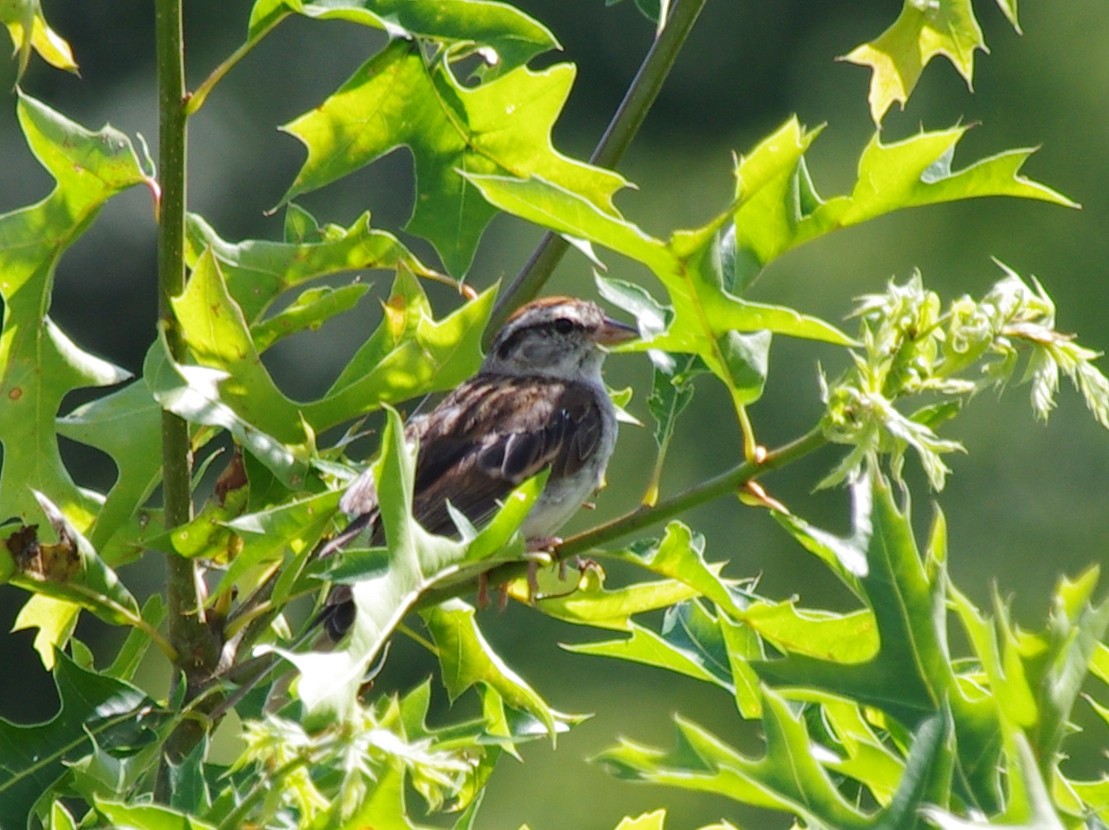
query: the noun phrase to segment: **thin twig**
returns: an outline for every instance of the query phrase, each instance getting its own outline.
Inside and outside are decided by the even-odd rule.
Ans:
[[[617,540],[651,525],[668,520],[698,505],[735,492],[757,477],[807,456],[829,442],[818,425],[806,434],[765,454],[761,461],[745,461],[718,475],[652,506],[642,505],[624,515],[565,540],[554,552],[556,559],[563,560]],[[475,588],[475,581],[470,581],[427,591],[413,606],[417,611],[469,593]],[[485,574],[491,584],[499,584],[527,575],[531,563],[513,561],[494,568]]]
[[[686,40],[688,35],[707,0],[678,0],[671,10],[666,26],[653,43],[613,118],[590,158],[590,162],[601,167],[615,168],[643,123]],[[569,246],[561,236],[546,233],[528,260],[507,288],[501,293],[487,329],[487,337],[491,337],[499,328],[513,308],[534,298],[553,273]]]
[[[229,73],[259,42],[283,20],[290,15],[289,11],[276,15],[272,21],[237,48],[211,72],[207,78],[199,85],[187,101],[185,111],[187,115],[192,115],[202,107],[211,91],[225,75]]]

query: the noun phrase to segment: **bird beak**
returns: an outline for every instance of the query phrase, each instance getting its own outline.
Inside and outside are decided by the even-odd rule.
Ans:
[[[603,346],[614,346],[637,338],[640,334],[635,327],[616,321],[606,317],[602,326],[596,333],[593,338],[596,343]]]

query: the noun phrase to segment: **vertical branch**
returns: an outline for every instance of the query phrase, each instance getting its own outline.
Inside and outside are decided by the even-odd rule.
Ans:
[[[156,0],[155,11],[159,120],[158,170],[161,192],[158,216],[157,249],[159,292],[159,324],[171,355],[177,360],[184,359],[184,344],[180,328],[173,314],[169,299],[181,293],[185,288],[186,128],[182,0]],[[166,557],[169,639],[179,655],[176,669],[184,673],[190,693],[197,675],[205,675],[214,667],[217,655],[214,638],[200,616],[197,577],[193,562],[169,552]],[[187,522],[192,518],[190,442],[187,423],[173,413],[162,412],[163,496],[166,527],[172,528]],[[187,719],[167,741],[167,754],[174,759],[182,756],[201,739],[203,727],[196,719]],[[159,791],[167,776],[159,777]]]
[[[612,120],[590,158],[591,163],[611,169],[616,166],[639,130],[674,64],[695,22],[707,0],[677,0],[671,11],[666,25],[651,47]],[[561,236],[546,233],[529,259],[499,299],[487,331],[492,335],[500,326],[513,308],[534,298],[552,274],[569,246]]]

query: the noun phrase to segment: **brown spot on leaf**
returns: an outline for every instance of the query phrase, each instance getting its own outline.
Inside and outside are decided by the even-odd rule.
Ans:
[[[219,504],[224,505],[230,492],[238,490],[247,485],[248,481],[246,473],[241,450],[236,448],[233,457],[219,476],[215,485],[215,494]]]
[[[18,386],[13,386],[8,394],[9,399],[13,401],[19,400],[22,396],[23,392],[22,388]]]
[[[81,569],[80,555],[71,537],[64,535],[57,543],[45,544],[39,542],[37,534],[38,525],[28,525],[17,530],[8,536],[6,543],[19,569],[24,575],[40,581],[59,582],[66,582],[78,575]]]

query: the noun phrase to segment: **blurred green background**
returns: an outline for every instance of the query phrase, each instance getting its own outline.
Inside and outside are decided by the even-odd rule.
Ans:
[[[945,299],[985,291],[1001,275],[991,256],[1041,279],[1059,306],[1058,325],[1098,351],[1109,349],[1109,112],[1109,8],[1100,0],[1022,4],[1023,37],[1014,33],[991,2],[976,4],[992,54],[978,54],[974,95],[945,61],[929,66],[906,111],[890,113],[883,128],[886,141],[959,123],[975,124],[956,154],[956,168],[1009,147],[1041,146],[1024,171],[1083,204],[1081,212],[1014,200],[988,200],[911,211],[852,229],[789,254],[763,274],[752,295],[840,321],[855,298],[918,270]],[[808,157],[817,189],[824,197],[841,193],[853,183],[855,160],[873,130],[866,107],[868,70],[834,60],[891,24],[901,4],[874,0],[832,3],[710,1],[640,137],[618,169],[639,187],[618,199],[625,215],[655,234],[703,223],[726,206],[732,191],[732,153],[745,151],[795,112],[807,126],[828,125]],[[970,452],[950,460],[954,472],[943,494],[928,495],[914,469],[914,518],[923,530],[938,504],[948,517],[953,578],[972,598],[1011,597],[1018,621],[1039,627],[1058,575],[1109,561],[1109,441],[1068,386],[1048,426],[1033,422],[1025,388],[979,398],[949,430]],[[556,644],[589,636],[519,607],[482,615],[485,632],[517,669],[562,711],[596,713],[593,719],[551,747],[529,746],[524,766],[507,759],[492,781],[479,827],[612,828],[621,816],[668,804],[674,829],[725,817],[761,827],[788,826],[780,817],[752,817],[726,801],[620,784],[583,761],[621,735],[669,745],[672,713],[679,711],[749,751],[758,751],[757,736],[738,722],[733,703],[719,691],[648,669],[565,654]],[[280,237],[281,219],[264,215],[286,189],[304,157],[298,142],[274,129],[325,98],[382,42],[378,34],[353,25],[292,19],[283,24],[222,83],[190,127],[190,203],[227,239]],[[59,265],[52,315],[82,345],[137,373],[155,328],[154,233],[149,194],[136,189],[115,200]],[[32,63],[23,88],[87,126],[112,125],[157,142],[151,3],[61,2],[44,3],[49,21],[75,48],[81,79]],[[579,81],[553,138],[558,149],[587,157],[633,75],[654,33],[629,0],[608,9],[600,0],[528,0],[519,4],[553,29],[565,52],[538,59],[536,66],[563,59],[578,63]],[[724,499],[685,517],[708,536],[709,559],[727,561],[730,576],[761,575],[762,593],[819,607],[846,609],[851,599],[763,513]],[[767,395],[751,411],[759,438],[770,447],[805,431],[819,414],[817,363],[833,374],[844,360],[834,349],[782,340],[775,342]],[[373,325],[390,276],[376,273],[375,289],[357,311],[322,332],[301,335],[271,354],[270,368],[291,397],[319,395]],[[319,220],[347,224],[368,207],[377,227],[398,230],[412,208],[411,159],[400,151],[372,167],[301,201]],[[726,398],[706,378],[679,431],[664,481],[664,496],[720,471],[739,446]],[[52,685],[30,648],[30,632],[1,637],[0,715],[17,720],[43,719],[55,710]],[[187,3],[188,79],[194,86],[243,39],[249,2]],[[848,529],[845,494],[810,491],[837,456],[829,451],[764,480],[770,492],[797,512],[835,531]],[[642,491],[654,449],[650,429],[625,428],[597,512],[578,517],[571,531],[633,507]],[[52,183],[30,156],[15,125],[13,93],[0,111],[0,213],[41,199]],[[479,286],[515,275],[540,233],[516,219],[500,217],[485,236],[469,280]],[[382,688],[406,688],[434,671],[428,658],[403,641],[393,651]],[[78,481],[105,490],[115,469],[93,450],[66,444]],[[594,294],[589,264],[571,252],[547,292]],[[619,356],[608,361],[609,383],[645,390],[651,373],[643,356]],[[159,588],[162,565],[156,556],[124,570],[139,593]],[[8,587],[0,591],[0,625],[7,632],[24,596]],[[602,253],[617,278],[646,279],[647,274]],[[1105,744],[1104,728],[1090,721],[1087,756]],[[0,65],[0,90],[13,88],[13,63]],[[450,291],[430,290],[439,311],[451,307]],[[642,391],[629,408],[649,422]],[[83,637],[115,636],[86,621]],[[433,260],[427,245],[402,235],[419,253]],[[151,677],[155,693],[164,694],[164,679]]]

